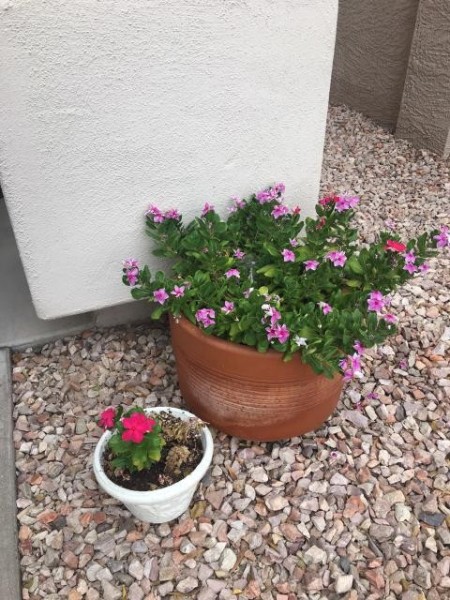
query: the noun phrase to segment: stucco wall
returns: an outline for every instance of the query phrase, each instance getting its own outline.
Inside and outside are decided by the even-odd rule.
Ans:
[[[332,104],[345,104],[361,112],[387,127],[394,128],[398,116],[419,0],[340,0],[337,37],[330,98]]]
[[[416,27],[410,57],[396,134],[399,137],[407,139],[420,148],[427,148],[445,157],[450,155],[450,4],[448,0],[421,0],[418,13]]]
[[[130,297],[120,283],[121,258],[131,256],[154,263],[143,230],[143,211],[150,200],[164,207],[179,206],[187,215],[197,212],[206,199],[223,210],[231,194],[246,194],[273,181],[285,180],[290,201],[300,201],[308,213],[317,199],[337,15],[337,0],[146,0],[105,0],[97,3],[80,0],[0,0],[0,168],[3,190],[36,309],[40,318],[53,318],[122,303]]]

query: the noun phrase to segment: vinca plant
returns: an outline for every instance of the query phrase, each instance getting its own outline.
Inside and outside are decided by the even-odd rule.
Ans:
[[[151,204],[146,213],[147,232],[154,242],[153,254],[171,260],[170,273],[151,272],[147,266],[140,268],[137,260],[129,259],[123,263],[123,282],[130,287],[134,299],[146,299],[157,304],[151,316],[156,320],[169,311],[175,318],[184,317],[210,335],[265,352],[270,349],[280,352],[287,361],[296,353],[316,372],[331,377],[340,370],[346,379],[361,375],[361,356],[366,348],[382,342],[396,331],[397,316],[390,309],[390,293],[415,275],[428,269],[427,259],[437,253],[435,249],[449,245],[449,230],[446,226],[405,242],[391,232],[380,232],[373,244],[361,244],[351,221],[360,198],[348,195],[329,196],[320,200],[316,207],[316,218],[301,219],[299,207],[290,208],[283,202],[284,185],[279,183],[245,199],[234,198],[227,218],[223,220],[209,203],[205,204],[200,216],[185,224],[176,208],[164,212]]]

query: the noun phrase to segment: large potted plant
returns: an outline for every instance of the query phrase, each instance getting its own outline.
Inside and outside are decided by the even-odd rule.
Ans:
[[[339,399],[343,381],[361,376],[361,361],[364,349],[380,343],[395,332],[397,318],[389,309],[389,293],[414,275],[429,268],[425,260],[436,253],[433,248],[448,245],[448,228],[444,227],[405,243],[392,233],[382,231],[372,245],[358,243],[358,232],[350,226],[359,198],[347,195],[322,198],[316,208],[317,218],[300,219],[300,207],[290,208],[283,202],[284,184],[277,184],[244,200],[235,198],[227,219],[223,220],[209,203],[205,204],[200,216],[185,225],[177,209],[162,211],[152,204],[146,212],[147,232],[154,241],[154,255],[172,260],[169,275],[160,271],[152,274],[147,266],[140,268],[136,260],[123,261],[123,282],[131,287],[134,299],[145,298],[158,304],[152,315],[156,320],[164,313],[170,313],[172,339],[182,396],[193,412],[216,427],[230,434],[254,440],[272,440],[290,437],[315,429],[332,413]]]
[[[208,428],[197,417],[182,409],[159,407],[143,409],[138,407],[129,408],[124,412],[122,408],[110,407],[101,414],[99,423],[105,430],[94,451],[93,470],[100,487],[107,493],[125,504],[132,514],[144,521],[155,523],[167,522],[180,516],[188,507],[200,481],[211,464],[213,452],[213,440]]]

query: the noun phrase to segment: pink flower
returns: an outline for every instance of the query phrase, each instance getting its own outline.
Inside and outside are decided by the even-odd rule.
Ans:
[[[149,217],[152,217],[154,222],[159,223],[160,223],[164,222],[165,218],[163,214],[159,208],[152,204],[148,207],[148,208],[145,214]]]
[[[170,209],[164,213],[164,218],[167,219],[177,220],[181,218],[181,215],[177,209]]]
[[[273,187],[273,189],[275,193],[280,195],[284,193],[285,191],[285,184],[281,182],[276,184]]]
[[[129,286],[135,286],[139,278],[139,274],[138,261],[130,258],[123,261],[123,265],[125,273],[125,278],[126,276]]]
[[[229,301],[225,301],[224,304],[224,305],[221,309],[221,311],[225,314],[229,314],[234,311],[235,307],[234,303]]]
[[[154,300],[162,305],[164,304],[169,297],[164,287],[159,289],[153,292],[153,296]]]
[[[281,183],[263,190],[256,194],[256,199],[260,204],[264,204],[278,199],[279,196],[283,193],[285,188],[283,183]]]
[[[244,258],[245,256],[245,252],[241,251],[238,247],[234,253],[233,255],[236,259],[240,260]]]
[[[205,309],[200,309],[196,312],[195,316],[197,321],[205,328],[210,326],[215,325],[215,313],[214,309],[204,308]]]
[[[294,237],[294,239],[290,239],[289,242],[292,247],[296,247],[300,244],[299,243]]]
[[[301,211],[301,207],[297,205],[292,208],[292,214],[295,215],[299,215]]]
[[[327,258],[332,262],[335,267],[342,267],[345,265],[347,258],[344,252],[340,251],[332,251],[327,254],[326,257]]]
[[[201,217],[205,217],[209,212],[214,212],[214,207],[213,205],[208,203],[209,202],[205,202],[204,206],[201,213]]]
[[[369,296],[367,303],[369,311],[380,312],[386,305],[386,299],[381,292],[377,291],[372,291]]]
[[[410,264],[411,264],[415,263],[416,259],[416,258],[415,254],[413,250],[410,251],[404,254],[405,262],[405,263]]]
[[[240,278],[240,273],[238,269],[232,268],[225,272],[225,275],[228,279],[232,277]]]
[[[362,377],[363,375],[361,368],[361,363],[359,355],[355,353],[356,354],[350,355],[340,361],[339,364],[344,374],[344,381],[348,381],[355,377]]]
[[[278,324],[273,326],[266,328],[267,335],[267,339],[270,341],[276,339],[282,344],[286,342],[290,338],[290,334],[289,330],[285,324],[282,325]]]
[[[110,429],[114,427],[115,423],[116,411],[114,408],[110,407],[101,413],[99,421],[99,425],[105,429]]]
[[[235,210],[244,208],[246,204],[246,202],[236,196],[234,196],[231,198],[233,201]]]
[[[397,322],[397,317],[391,313],[385,313],[382,318],[388,323],[393,324]]]
[[[139,272],[137,269],[133,269],[128,271],[125,275],[127,279],[130,286],[135,286],[138,280],[139,276]]]
[[[277,204],[274,208],[271,213],[271,215],[275,218],[273,219],[278,219],[284,216],[289,214],[290,210],[287,206],[281,204]]]
[[[444,225],[442,225],[439,234],[432,237],[437,241],[437,247],[442,248],[450,245],[450,240],[449,227]]]
[[[418,267],[412,263],[405,263],[403,270],[405,270],[412,274],[417,271],[418,271]]]
[[[384,250],[388,250],[394,252],[404,252],[406,249],[406,245],[400,242],[393,240],[387,240],[387,241],[384,247]]]
[[[138,268],[138,261],[135,259],[130,258],[123,261],[123,265],[124,269],[127,269]]]
[[[270,321],[272,326],[276,324],[281,318],[281,315],[279,311],[275,308],[269,305],[262,305],[262,307],[265,312],[265,318],[270,318]]]
[[[323,302],[319,302],[319,306],[322,310],[324,315],[326,315],[332,312],[333,309],[332,308],[329,304]]]
[[[171,295],[175,296],[176,298],[180,298],[184,296],[185,290],[185,286],[179,286],[175,285],[173,290],[171,293]]]
[[[423,264],[419,266],[419,271],[423,272],[427,272],[430,268],[429,264],[427,263],[423,263]]]
[[[304,261],[305,271],[311,270],[315,271],[318,267],[320,263],[316,260],[306,260],[308,261]]]
[[[358,355],[362,355],[364,353],[365,349],[359,340],[356,340],[353,346],[353,347],[356,351]]]
[[[156,421],[139,412],[135,412],[129,417],[124,418],[122,421],[125,430],[122,434],[122,440],[127,442],[140,443],[143,441],[145,434],[151,431],[156,423]]]
[[[283,249],[283,251],[281,253],[283,257],[284,262],[295,262],[295,256],[294,252],[288,249]]]
[[[355,207],[359,202],[359,197],[355,196],[352,196],[344,194],[335,198],[335,208],[337,212],[342,212]]]

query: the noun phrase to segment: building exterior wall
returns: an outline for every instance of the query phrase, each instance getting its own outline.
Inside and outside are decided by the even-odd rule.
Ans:
[[[3,191],[37,314],[46,320],[120,304],[129,299],[129,293],[120,283],[121,258],[133,256],[155,267],[143,229],[143,211],[151,200],[165,208],[176,206],[189,217],[198,212],[204,201],[213,201],[222,212],[231,194],[244,195],[280,179],[287,184],[288,201],[302,202],[306,213],[311,212],[318,193],[337,16],[337,0],[281,0],[277,1],[131,0],[88,2],[82,0],[0,1],[0,171]]]
[[[419,8],[402,101],[396,132],[396,136],[409,140],[417,147],[430,149],[443,157],[450,156],[450,5],[448,0],[421,0]]]
[[[332,104],[345,104],[389,128],[395,127],[400,106],[419,0],[340,0],[339,7],[338,27],[330,99]]]

